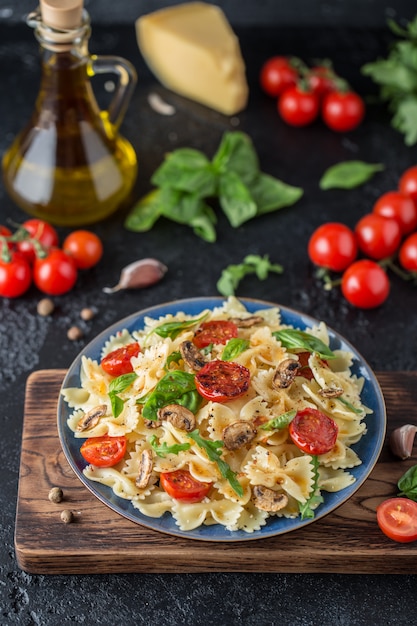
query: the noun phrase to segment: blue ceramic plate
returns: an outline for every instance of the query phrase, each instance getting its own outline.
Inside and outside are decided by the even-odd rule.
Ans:
[[[348,350],[354,354],[354,362],[351,372],[366,379],[361,397],[363,404],[372,409],[374,413],[366,417],[367,433],[353,447],[362,461],[361,465],[350,470],[357,482],[337,493],[323,493],[324,501],[316,511],[314,520],[289,519],[271,516],[264,527],[250,534],[243,531],[228,531],[221,525],[202,526],[192,531],[181,531],[170,514],[166,513],[162,518],[153,519],[142,514],[131,505],[129,501],[117,497],[109,487],[88,480],[82,472],[86,464],[79,451],[80,441],[76,439],[66,423],[71,411],[60,395],[58,406],[58,430],[61,444],[68,462],[79,479],[99,500],[124,517],[145,527],[164,533],[189,539],[226,542],[247,541],[275,536],[301,528],[322,518],[348,500],[358,489],[369,475],[377,461],[384,441],[386,426],[386,416],[384,400],[379,384],[369,366],[353,346],[337,333],[328,328],[332,349]],[[220,297],[187,299],[161,304],[128,316],[101,333],[83,349],[71,366],[63,382],[62,388],[80,386],[80,374],[81,356],[86,356],[99,361],[102,347],[110,336],[125,328],[130,331],[143,328],[145,315],[154,318],[183,311],[195,317],[203,310],[220,306],[224,300]],[[283,323],[302,329],[316,325],[318,321],[306,315],[285,307],[279,307]],[[250,312],[279,305],[269,302],[250,299],[240,299]]]

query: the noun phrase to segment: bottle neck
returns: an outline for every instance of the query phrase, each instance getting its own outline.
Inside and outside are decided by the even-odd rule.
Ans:
[[[38,8],[37,10],[29,14],[27,18],[27,23],[30,27],[34,28],[35,36],[44,50],[56,53],[73,51],[78,56],[88,55],[88,41],[91,33],[90,20],[87,10],[83,10],[81,23],[77,28],[65,30],[57,29],[51,27],[45,24],[42,20],[41,12]]]

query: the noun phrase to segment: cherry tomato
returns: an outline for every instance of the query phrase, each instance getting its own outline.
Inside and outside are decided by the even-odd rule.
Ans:
[[[417,166],[413,166],[405,171],[402,175],[399,182],[399,190],[404,193],[412,197],[412,198],[417,204]]]
[[[117,464],[125,455],[127,444],[127,440],[124,435],[112,437],[108,435],[89,438],[81,445],[80,451],[84,459],[89,463],[98,467],[111,467]]]
[[[182,469],[171,472],[163,473],[160,474],[160,483],[164,490],[173,498],[179,501],[189,503],[194,503],[202,501],[210,491],[212,483],[204,483],[193,478],[189,471]]]
[[[401,240],[401,228],[396,220],[387,218],[371,212],[360,219],[355,228],[355,232],[360,250],[367,256],[375,260],[381,260],[394,254],[400,246]]]
[[[417,227],[417,206],[411,197],[404,193],[397,191],[392,191],[384,194],[375,202],[373,209],[373,213],[380,215],[383,217],[394,219],[398,222],[403,235],[410,233]]]
[[[62,248],[67,254],[73,258],[78,269],[88,269],[96,265],[101,259],[103,252],[103,246],[99,237],[92,232],[85,230],[77,230],[69,234],[63,242]]]
[[[300,376],[305,378],[311,381],[314,377],[313,373],[309,365],[309,358],[311,354],[310,352],[306,351],[304,352],[297,353],[299,363],[301,367],[296,371],[296,376]],[[321,359],[321,363],[326,366],[328,365],[327,361]]]
[[[322,117],[325,124],[331,129],[338,132],[346,132],[355,129],[363,120],[365,113],[365,107],[363,99],[357,94],[351,91],[341,92],[343,91],[332,91],[324,97],[322,105]]]
[[[133,372],[133,367],[131,363],[131,359],[137,356],[142,351],[138,342],[133,342],[131,343],[116,349],[104,356],[101,362],[101,366],[105,372],[115,377],[132,372]]]
[[[32,281],[32,274],[30,266],[24,257],[15,251],[10,250],[8,254],[8,261],[0,257],[0,296],[11,298],[19,297],[29,289]]]
[[[307,408],[299,411],[289,425],[289,434],[295,445],[307,454],[318,455],[325,454],[331,450],[336,443],[338,432],[338,427],[335,421],[317,409]]]
[[[402,543],[411,542],[417,540],[417,503],[407,498],[399,497],[390,498],[382,502],[377,508],[377,521],[381,530],[386,536],[395,541]]]
[[[315,230],[310,238],[308,245],[308,254],[311,261],[317,266],[326,268],[333,271],[342,271],[354,261],[357,255],[357,244],[355,236],[352,230],[344,224],[336,222],[330,222],[322,225]]]
[[[59,237],[55,228],[47,222],[36,218],[34,218],[23,222],[22,227],[27,230],[31,239],[36,239],[46,251],[59,245]],[[32,241],[24,240],[16,244],[17,248],[27,259],[31,263],[35,262],[36,254],[36,250]]]
[[[317,118],[319,111],[319,98],[314,92],[300,88],[299,86],[293,86],[284,91],[281,95],[278,100],[277,106],[279,113],[284,121],[289,125],[298,127],[305,126],[311,123]]]
[[[4,241],[1,238],[2,237],[10,237],[12,236],[12,232],[8,227],[1,225],[0,225],[0,254],[2,253],[2,249]],[[13,250],[13,244],[11,241],[7,241],[7,246],[9,250]]]
[[[275,56],[265,62],[261,69],[260,76],[260,83],[263,90],[270,96],[276,97],[282,93],[287,89],[295,85],[298,79],[298,74],[294,67],[292,67],[288,58],[280,56]]]
[[[409,271],[413,272],[417,272],[417,231],[407,237],[400,247],[399,256],[399,261],[403,268]]]
[[[328,93],[334,89],[334,76],[333,72],[330,67],[322,66],[315,66],[310,69],[308,73],[307,78],[309,88],[321,98]]]
[[[346,300],[356,307],[366,309],[378,307],[387,299],[390,289],[389,281],[385,271],[375,262],[367,259],[357,261],[347,268],[342,277],[341,289]]]
[[[45,257],[35,259],[33,270],[33,278],[36,285],[43,293],[50,295],[61,295],[71,290],[75,285],[77,278],[77,269],[73,260],[61,250],[56,248],[51,248]]]
[[[214,320],[209,322],[204,322],[197,330],[194,337],[193,342],[199,349],[203,348],[211,344],[226,344],[229,339],[236,338],[238,335],[238,327],[234,322],[227,320]]]
[[[215,360],[207,363],[198,371],[195,377],[195,382],[198,393],[206,399],[215,402],[226,402],[232,400],[245,394],[249,387],[250,379],[250,373],[247,368],[234,362],[228,362],[219,360]]]

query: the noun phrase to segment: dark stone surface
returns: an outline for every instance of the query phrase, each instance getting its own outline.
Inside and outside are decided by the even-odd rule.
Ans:
[[[351,626],[377,623],[407,625],[415,623],[416,576],[293,575],[231,574],[184,575],[57,576],[31,575],[20,571],[15,560],[13,541],[25,381],[32,370],[68,367],[84,344],[113,322],[144,307],[183,297],[215,295],[217,279],[225,265],[240,262],[247,253],[268,254],[273,261],[284,265],[285,273],[260,282],[250,277],[241,284],[237,295],[266,299],[301,310],[323,320],[357,346],[374,370],[414,370],[417,366],[416,288],[393,275],[390,299],[380,308],[369,312],[352,309],[336,289],[327,294],[321,287],[307,258],[306,245],[312,230],[324,221],[339,220],[353,226],[383,192],[395,188],[402,171],[416,163],[416,150],[404,146],[402,136],[391,129],[386,109],[369,105],[365,124],[348,135],[335,135],[319,122],[305,130],[289,129],[277,118],[275,103],[260,92],[257,79],[262,60],[273,54],[297,54],[305,59],[331,57],[336,67],[363,94],[372,93],[373,87],[361,77],[359,67],[387,49],[388,32],[358,29],[253,29],[239,32],[251,90],[250,106],[238,117],[238,127],[227,118],[185,101],[158,87],[139,56],[132,26],[94,27],[91,52],[118,54],[130,59],[138,69],[139,83],[122,129],[137,150],[140,170],[135,192],[136,199],[149,189],[149,178],[168,150],[188,145],[213,154],[224,131],[239,128],[252,136],[263,170],[305,190],[305,196],[296,206],[262,217],[235,230],[220,216],[216,244],[201,243],[188,228],[161,220],[148,235],[129,232],[122,225],[127,209],[92,227],[103,239],[106,254],[98,267],[82,274],[74,292],[55,299],[57,309],[52,317],[40,318],[35,311],[40,295],[34,287],[20,300],[0,300],[0,381],[2,392],[0,455],[2,478],[0,517],[0,623],[6,626],[14,624],[56,626],[79,624],[197,624],[294,625]],[[22,26],[0,27],[0,72],[2,88],[0,103],[0,150],[1,154],[30,114],[39,83],[37,47],[30,31]],[[386,169],[361,188],[349,191],[320,191],[318,181],[325,168],[337,162],[354,158],[384,163]],[[145,290],[106,296],[101,288],[116,284],[122,266],[145,256],[156,256],[170,268],[162,283]],[[174,117],[160,117],[147,105],[147,94],[155,88],[178,109]],[[0,188],[0,222],[22,222],[26,217]],[[81,325],[86,335],[78,342],[67,341],[66,330],[75,323]],[[80,323],[79,312],[84,306],[95,306],[99,312],[93,321]],[[106,96],[99,86],[99,98]],[[61,237],[69,231],[60,228]]]

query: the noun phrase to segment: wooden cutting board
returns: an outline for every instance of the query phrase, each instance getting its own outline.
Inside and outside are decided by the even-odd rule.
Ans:
[[[417,444],[412,457],[406,461],[395,460],[386,443],[379,461],[370,476],[349,501],[327,516],[303,528],[276,537],[236,543],[205,542],[174,537],[147,529],[120,516],[94,497],[72,471],[61,448],[56,426],[56,407],[61,383],[65,374],[65,370],[41,370],[31,374],[27,382],[15,534],[15,548],[19,566],[27,572],[47,574],[70,573],[115,573],[265,572],[306,573],[311,572],[417,574],[417,543],[399,544],[388,539],[379,531],[374,510],[383,499],[396,495],[396,481],[409,467],[417,463]],[[378,377],[386,400],[388,420],[387,437],[396,426],[417,421],[417,372],[379,372]],[[59,505],[48,501],[49,489],[54,486],[63,488],[65,499]],[[73,523],[64,525],[59,516],[63,509],[71,509],[76,517]]]

